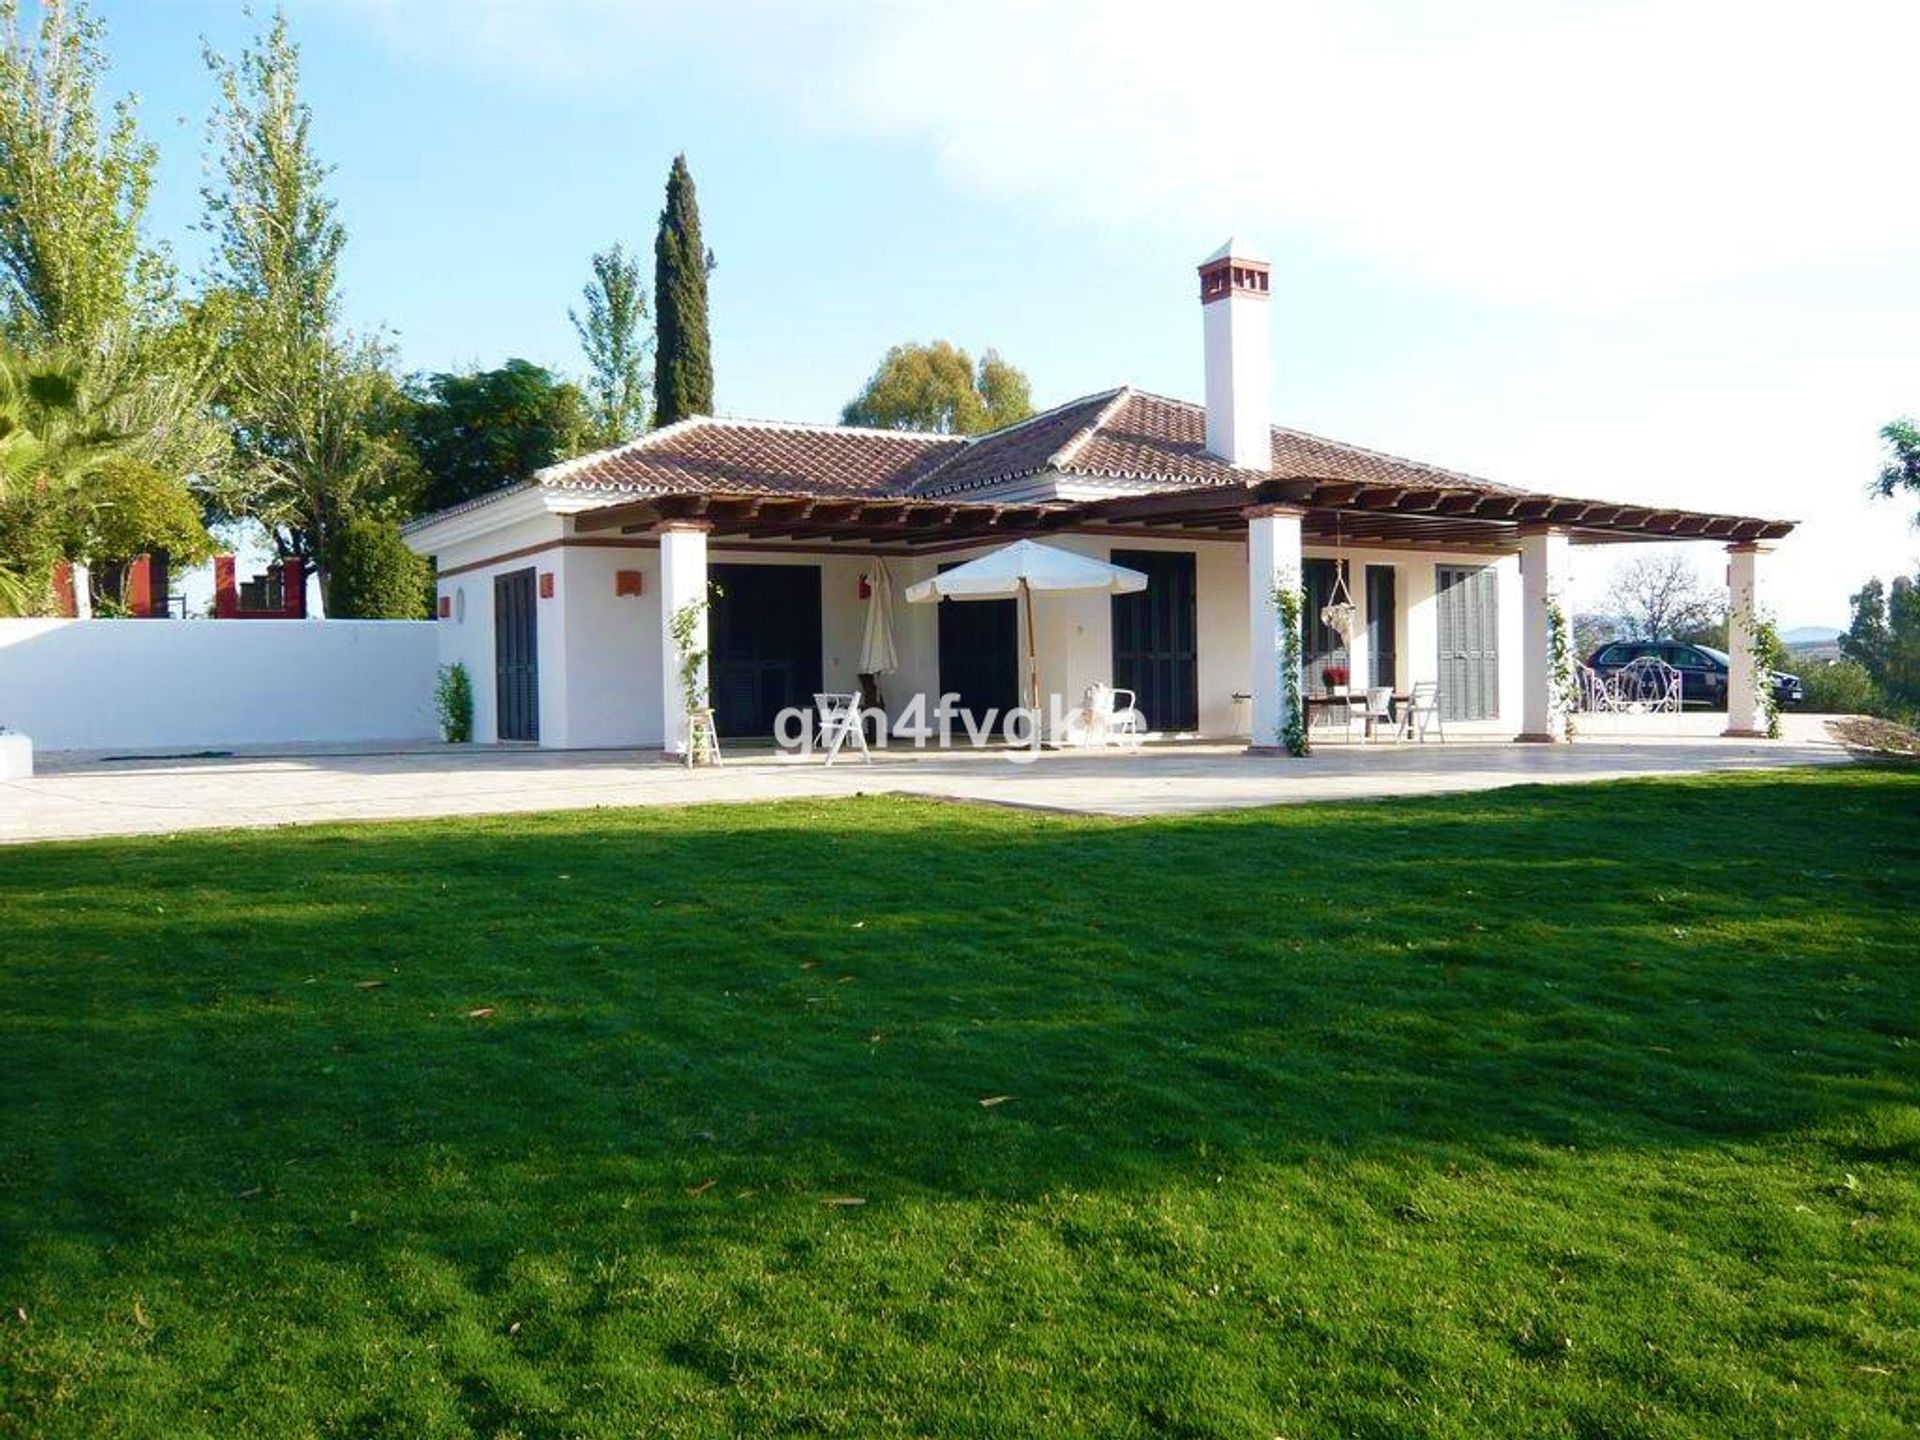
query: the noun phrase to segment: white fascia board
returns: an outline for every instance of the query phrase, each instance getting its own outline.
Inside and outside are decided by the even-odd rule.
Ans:
[[[429,517],[403,530],[403,538],[415,553],[428,556],[485,538],[489,534],[547,515],[560,516],[596,507],[595,499],[578,492],[556,492],[538,485],[503,493],[491,501],[436,517]],[[599,498],[598,504],[614,503],[629,496]]]

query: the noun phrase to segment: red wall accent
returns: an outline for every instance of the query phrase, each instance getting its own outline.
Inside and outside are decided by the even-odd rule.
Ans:
[[[68,561],[62,560],[54,564],[52,577],[54,612],[58,617],[75,618],[77,614],[73,598],[72,567]]]
[[[236,580],[235,557],[230,554],[215,555],[213,562],[214,580],[214,611],[216,618],[236,618],[239,612],[239,606]]]
[[[142,554],[127,562],[123,585],[122,600],[129,616],[148,618],[154,615],[151,556]]]
[[[229,554],[214,556],[214,578],[215,588],[214,611],[216,618],[300,619],[306,616],[305,562],[297,557],[280,561],[268,568],[281,571],[283,602],[278,609],[254,610],[241,608],[235,569],[235,557]]]

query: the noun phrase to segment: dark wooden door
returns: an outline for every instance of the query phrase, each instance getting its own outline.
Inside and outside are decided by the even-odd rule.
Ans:
[[[1371,686],[1397,686],[1396,632],[1397,628],[1397,572],[1394,566],[1370,565],[1365,568],[1367,631],[1371,671]]]
[[[496,739],[503,741],[539,741],[539,698],[537,652],[536,572],[530,568],[494,577],[494,631],[496,658]]]
[[[1441,567],[1436,572],[1438,618],[1438,673],[1442,717],[1451,720],[1497,719],[1499,711],[1498,666],[1498,602],[1496,573],[1492,567]]]
[[[1115,550],[1111,563],[1146,573],[1149,584],[1144,591],[1113,597],[1111,604],[1113,686],[1136,692],[1136,703],[1150,729],[1163,732],[1192,731],[1198,728],[1196,565],[1193,553]]]
[[[942,600],[937,607],[938,658],[941,693],[958,695],[957,707],[970,712],[975,725],[986,725],[989,709],[1001,716],[1020,705],[1022,653],[1019,637],[1018,601],[1009,600]],[[954,567],[950,564],[938,567],[943,571]]]
[[[716,726],[722,737],[773,737],[776,717],[783,708],[810,708],[822,682],[822,580],[819,566],[722,564],[710,567],[710,578],[719,587],[709,612],[710,679]]]
[[[1349,561],[1315,557],[1302,561],[1303,608],[1302,617],[1303,647],[1303,683],[1312,691],[1335,685],[1355,686],[1365,679],[1351,674],[1349,649],[1340,634],[1321,618],[1322,612],[1339,592],[1350,596],[1351,572]]]

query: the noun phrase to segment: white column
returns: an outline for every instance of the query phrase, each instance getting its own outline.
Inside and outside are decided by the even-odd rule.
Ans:
[[[1348,590],[1350,599],[1355,607],[1354,632],[1348,646],[1350,681],[1355,693],[1362,693],[1374,685],[1370,637],[1368,629],[1370,614],[1368,607],[1365,576],[1366,566],[1360,559],[1348,559]]]
[[[708,595],[707,551],[709,526],[705,522],[671,521],[660,528],[661,582],[661,702],[663,706],[663,753],[676,758],[685,754],[687,743],[687,718],[681,671],[683,654],[673,634],[674,615],[686,606],[705,601]],[[704,652],[708,647],[707,615],[703,604],[693,634],[691,648]],[[704,691],[707,677],[703,663],[699,687]]]
[[[1569,540],[1564,531],[1545,526],[1521,528],[1522,660],[1522,727],[1517,739],[1526,742],[1554,742],[1566,737],[1566,717],[1559,712],[1559,697],[1555,696],[1552,658],[1553,640],[1548,601],[1558,601],[1563,608],[1561,642],[1570,652],[1572,641],[1565,628],[1569,620],[1564,611],[1569,565]]]
[[[1281,747],[1282,703],[1279,618],[1272,594],[1278,585],[1296,589],[1302,584],[1302,510],[1292,506],[1266,505],[1248,509],[1249,620],[1251,715],[1250,753],[1273,753]]]
[[[1728,716],[1725,734],[1734,737],[1764,737],[1766,724],[1761,698],[1759,668],[1754,648],[1753,626],[1760,611],[1757,561],[1764,548],[1751,542],[1729,545],[1729,639]]]

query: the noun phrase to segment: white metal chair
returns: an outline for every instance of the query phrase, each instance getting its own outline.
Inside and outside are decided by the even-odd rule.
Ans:
[[[1398,732],[1424,743],[1429,725],[1437,730],[1441,741],[1445,742],[1444,725],[1440,707],[1440,692],[1437,682],[1421,681],[1414,684],[1411,691],[1410,702],[1402,713]]]
[[[825,752],[825,765],[831,766],[843,746],[851,739],[857,746],[868,764],[873,758],[865,736],[859,696],[855,694],[839,694],[818,692],[813,696],[819,719],[819,742]]]
[[[1115,688],[1105,692],[1108,711],[1106,718],[1107,743],[1137,750],[1146,731],[1145,718],[1137,708],[1137,696],[1133,690]]]
[[[1366,691],[1363,718],[1363,738],[1369,741],[1384,730],[1389,733],[1397,744],[1400,737],[1393,710],[1393,692],[1390,686],[1371,687]]]

